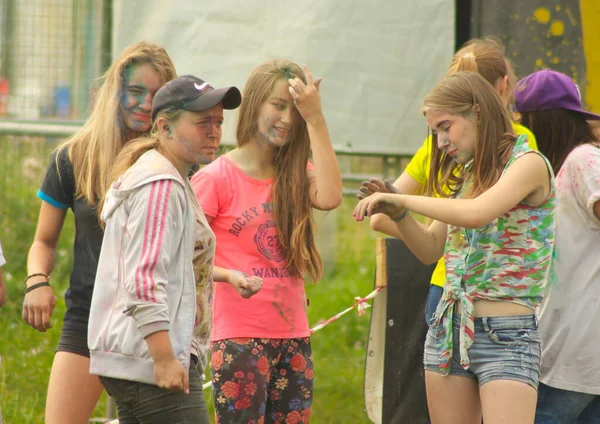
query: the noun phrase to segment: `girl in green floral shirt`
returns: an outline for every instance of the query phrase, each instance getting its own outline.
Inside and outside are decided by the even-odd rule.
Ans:
[[[384,193],[376,193],[360,201],[354,212],[357,221],[377,213],[385,213],[395,222],[407,246],[424,263],[434,263],[443,255],[447,271],[443,297],[431,322],[426,342],[424,360],[428,402],[432,423],[481,424],[482,416],[485,423],[533,423],[539,378],[540,342],[534,310],[541,303],[543,290],[548,277],[554,241],[554,219],[555,197],[552,169],[545,157],[526,146],[524,137],[515,137],[506,109],[490,84],[476,73],[460,72],[446,78],[425,99],[423,112],[433,133],[431,176],[441,175],[442,179],[430,178],[428,192],[441,198]],[[434,223],[426,229],[408,214],[408,210],[435,219]],[[449,197],[440,188],[445,186],[450,187]]]

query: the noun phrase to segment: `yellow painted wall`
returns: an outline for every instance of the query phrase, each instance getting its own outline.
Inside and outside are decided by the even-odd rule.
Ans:
[[[586,102],[589,109],[596,113],[600,113],[600,1],[596,0],[580,0],[581,24],[582,22],[583,47],[586,60],[586,64],[587,86],[585,91],[586,95]]]

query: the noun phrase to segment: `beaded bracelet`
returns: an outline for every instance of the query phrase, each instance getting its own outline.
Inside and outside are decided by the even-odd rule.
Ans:
[[[408,208],[407,210],[406,208],[405,211],[399,216],[395,218],[390,217],[390,219],[394,222],[398,222],[405,218],[409,212]]]

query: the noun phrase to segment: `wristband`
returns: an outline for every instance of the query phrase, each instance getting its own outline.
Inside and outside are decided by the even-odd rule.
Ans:
[[[394,222],[398,222],[405,218],[409,212],[408,208],[407,210],[406,208],[405,211],[399,216],[395,218],[390,217],[390,219]]]
[[[37,283],[25,289],[25,294],[27,294],[32,291],[40,287],[46,286],[50,286],[50,285],[48,281],[44,281],[44,282]]]
[[[42,276],[46,278],[49,281],[50,276],[44,273],[34,273],[29,275],[28,275],[25,280],[25,283],[27,283],[27,282],[30,278],[38,276]]]

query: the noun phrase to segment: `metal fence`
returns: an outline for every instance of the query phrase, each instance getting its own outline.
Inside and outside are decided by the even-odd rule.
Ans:
[[[110,30],[111,2],[104,0],[0,0],[0,123],[5,124],[9,121],[17,121],[22,124],[33,121],[74,121],[83,120],[88,109],[91,87],[110,61]]]

